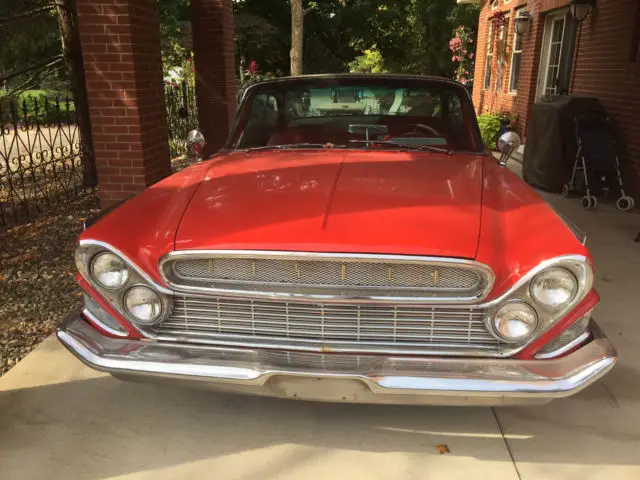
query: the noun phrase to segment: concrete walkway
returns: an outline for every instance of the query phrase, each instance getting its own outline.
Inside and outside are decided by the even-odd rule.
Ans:
[[[548,196],[549,201],[569,216],[586,231],[598,266],[597,285],[603,301],[597,312],[597,320],[619,349],[620,364],[602,381],[571,399],[558,400],[545,407],[513,408],[433,408],[319,404],[230,395],[121,382],[83,367],[51,337],[0,380],[0,479],[145,479],[186,478],[236,480],[343,478],[348,479],[567,479],[640,478],[640,282],[640,245],[632,242],[640,227],[640,215],[621,214],[605,204],[596,212],[582,212],[577,201]],[[447,444],[451,453],[442,455],[436,451],[437,444]]]

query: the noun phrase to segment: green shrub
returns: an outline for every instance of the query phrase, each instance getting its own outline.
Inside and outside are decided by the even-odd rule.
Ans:
[[[502,116],[493,114],[483,114],[478,117],[478,122],[483,143],[488,149],[496,149],[496,142],[501,126]]]
[[[28,90],[14,97],[0,96],[0,121],[5,122],[10,122],[15,119],[18,123],[23,124],[27,118],[29,123],[54,124],[59,122],[66,123],[75,121],[75,107],[70,94],[48,90]],[[59,99],[59,110],[57,107],[56,99]],[[67,96],[69,99],[69,103],[67,107]]]

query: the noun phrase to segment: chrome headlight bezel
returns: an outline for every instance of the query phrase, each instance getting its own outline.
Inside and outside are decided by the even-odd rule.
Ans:
[[[538,315],[534,307],[524,301],[517,299],[513,299],[502,304],[495,312],[491,324],[491,329],[494,334],[504,342],[511,344],[521,344],[526,342],[535,337],[538,331],[540,324]],[[500,313],[508,309],[510,309],[531,314],[532,318],[533,326],[527,334],[517,338],[508,336],[503,333],[498,325]]]
[[[124,292],[122,301],[124,310],[126,311],[131,318],[135,319],[135,323],[144,327],[152,326],[162,321],[165,310],[161,297],[155,290],[148,286],[143,284],[137,284],[130,287]],[[143,318],[135,313],[129,303],[130,298],[135,292],[139,292],[142,291],[146,291],[146,294],[153,296],[159,312],[148,318]]]
[[[505,343],[504,349],[505,354],[512,355],[523,349],[541,335],[548,330],[578,305],[593,288],[593,272],[589,259],[583,256],[574,255],[554,258],[543,262],[531,270],[506,292],[496,299],[484,304],[487,312],[486,321],[486,327],[498,341]],[[520,342],[509,343],[496,333],[493,324],[496,315],[499,309],[509,301],[522,301],[534,309],[538,317],[538,326],[534,335]],[[531,284],[537,276],[552,268],[558,268],[565,269],[573,275],[577,282],[577,290],[569,302],[557,308],[548,308],[538,302],[531,293]]]
[[[572,301],[578,293],[579,288],[578,281],[574,273],[565,268],[554,266],[546,269],[537,274],[532,280],[530,284],[530,290],[529,292],[532,299],[543,308],[549,310],[557,310],[562,308],[571,303]],[[565,280],[572,283],[571,290],[564,301],[555,304],[545,301],[536,290],[540,286],[536,283],[554,279],[546,277],[555,277],[555,280],[560,279],[563,275]],[[542,284],[540,288],[545,289]],[[560,291],[560,288],[555,289]],[[553,289],[548,288],[549,291]]]
[[[83,240],[78,245],[75,252],[76,265],[80,274],[119,314],[139,331],[146,336],[142,328],[151,325],[141,322],[127,311],[124,301],[126,293],[134,286],[142,285],[151,289],[161,299],[162,307],[161,315],[154,320],[153,324],[157,324],[167,318],[171,311],[173,292],[157,284],[143,271],[118,250],[107,244],[93,240]],[[102,285],[93,277],[91,270],[93,260],[106,252],[120,259],[127,266],[129,273],[127,279],[119,288],[109,288]]]
[[[101,287],[107,290],[118,290],[127,284],[130,273],[130,270],[125,261],[116,255],[108,251],[104,251],[94,255],[90,261],[88,270],[92,279]],[[106,270],[99,272],[96,271],[100,265],[97,264],[103,260],[108,259],[112,261],[112,263],[117,262],[121,264],[120,270],[123,278],[119,284],[110,285],[101,279],[99,275],[106,273]],[[106,266],[102,266],[103,269]]]

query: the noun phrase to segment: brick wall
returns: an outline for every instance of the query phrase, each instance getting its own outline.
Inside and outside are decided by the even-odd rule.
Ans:
[[[77,0],[78,20],[86,75],[87,95],[91,120],[101,204],[106,207],[132,196],[171,173],[164,98],[157,0]]]
[[[235,116],[236,96],[233,9],[232,0],[191,0],[191,10],[196,79],[196,91],[198,106],[199,125],[207,142],[207,153],[220,149],[226,141]]]
[[[473,99],[478,114],[490,112],[495,113],[516,113],[519,118],[519,126],[522,133],[526,132],[526,125],[531,105],[535,99],[537,76],[540,59],[540,47],[542,43],[543,24],[540,20],[540,1],[512,0],[505,4],[501,1],[497,8],[491,9],[486,1],[480,15],[476,60],[474,76],[474,84]],[[495,73],[493,77],[491,88],[484,90],[485,65],[487,56],[488,37],[490,20],[498,11],[505,11],[509,13],[509,23],[506,35],[506,41],[508,46],[507,61],[498,91],[496,91]],[[511,54],[514,37],[514,20],[518,9],[526,6],[533,18],[530,27],[523,37],[523,49],[521,61],[518,92],[508,92],[511,70]],[[493,71],[496,71],[497,54],[494,54]],[[563,0],[566,4],[569,0]]]
[[[579,28],[575,56],[575,66],[572,76],[572,94],[597,97],[602,101],[618,128],[623,168],[632,191],[640,198],[640,62],[631,61],[633,44],[640,20],[640,2],[636,0],[597,0],[597,6]],[[489,2],[485,1],[480,15],[473,98],[477,112],[511,112],[519,114],[521,131],[525,133],[532,106],[535,100],[543,36],[545,17],[548,12],[568,5],[570,0],[512,0],[506,4],[501,0],[497,9],[490,9]],[[507,65],[503,83],[503,92],[495,93],[493,84],[490,91],[483,90],[489,25],[490,18],[499,10],[510,10],[509,36],[510,46],[513,39],[513,20],[516,8],[525,5],[534,19],[523,39],[523,50],[518,91],[516,95],[505,93],[511,64]],[[510,54],[506,58],[510,63]]]
[[[583,23],[579,36],[573,86],[573,94],[596,97],[601,100],[615,123],[619,133],[626,178],[636,197],[640,201],[640,63],[632,61],[632,46],[635,30],[638,26],[640,3],[636,0],[598,0],[596,9]]]

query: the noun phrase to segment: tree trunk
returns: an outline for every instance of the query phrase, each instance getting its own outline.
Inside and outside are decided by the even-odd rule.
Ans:
[[[303,71],[303,22],[304,14],[302,4],[302,0],[290,0],[291,6],[291,50],[290,54],[291,60],[291,76],[302,75]]]
[[[96,186],[98,182],[96,169],[91,127],[87,97],[84,68],[81,45],[76,16],[76,0],[64,0],[62,4],[56,4],[63,55],[69,72],[72,95],[75,103],[82,155],[83,181],[86,186]]]

